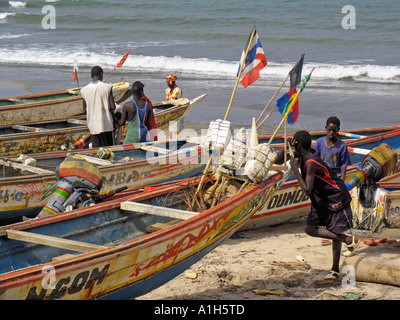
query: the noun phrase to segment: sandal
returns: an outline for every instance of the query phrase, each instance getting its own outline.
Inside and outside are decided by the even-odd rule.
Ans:
[[[331,270],[328,275],[327,275],[323,278],[326,280],[335,280],[339,278],[339,273],[332,270]]]
[[[321,245],[324,246],[331,245],[331,241],[330,239],[322,238],[321,241]]]
[[[349,245],[345,244],[348,249],[347,251],[342,254],[346,257],[350,257],[354,255],[355,254],[355,250],[359,244],[360,244],[361,240],[355,236],[352,236],[352,243]],[[356,237],[358,241],[357,242],[355,241]],[[352,248],[353,249],[352,251],[348,250]]]
[[[377,244],[377,243],[374,239],[370,238],[372,239],[364,239],[363,241],[366,245],[371,246],[376,246]]]

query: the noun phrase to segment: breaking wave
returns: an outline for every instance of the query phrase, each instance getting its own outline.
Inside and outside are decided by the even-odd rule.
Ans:
[[[238,67],[238,61],[215,60],[204,58],[187,58],[179,56],[168,57],[164,56],[148,56],[131,54],[123,65],[124,70],[139,72],[174,72],[195,75],[201,78],[218,78],[222,77],[229,78],[235,78]],[[0,49],[0,64],[22,64],[52,66],[72,66],[74,54],[78,62],[78,66],[88,67],[99,65],[106,69],[112,69],[125,53],[99,53],[79,51],[72,52],[35,49]],[[313,73],[313,79],[326,80],[371,82],[400,83],[400,66],[377,65],[353,61],[355,62],[331,63],[306,63],[303,68],[303,75],[307,74],[313,66],[317,67]],[[284,78],[295,63],[277,63],[270,60],[268,64],[260,73],[261,78],[274,80]],[[2,37],[10,38],[27,36],[27,34],[15,35],[7,34]]]

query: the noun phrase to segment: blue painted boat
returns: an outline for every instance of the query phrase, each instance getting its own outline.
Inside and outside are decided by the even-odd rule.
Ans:
[[[19,223],[0,228],[0,299],[130,299],[144,294],[164,284],[188,268],[228,238],[268,201],[287,175],[280,170],[261,183],[249,187],[243,191],[209,209],[199,209],[201,202],[193,203],[193,196],[201,177],[190,178],[157,186],[128,190],[118,195],[116,199],[92,206],[49,217]],[[215,180],[210,176],[203,185],[206,187]]]
[[[99,152],[99,148],[79,150],[72,154],[78,155],[99,166],[105,182],[100,192],[105,192],[123,187],[129,188],[191,177],[201,173],[204,168],[202,158],[205,154],[203,148],[197,144],[189,143],[184,139],[140,143],[112,146],[106,149],[113,153],[113,160],[101,159],[94,156]],[[0,224],[20,221],[23,216],[32,217],[37,215],[56,189],[57,181],[55,172],[57,168],[71,151],[60,151],[56,152],[28,155],[29,158],[18,161],[14,158],[1,158],[0,163],[1,168],[0,173]]]

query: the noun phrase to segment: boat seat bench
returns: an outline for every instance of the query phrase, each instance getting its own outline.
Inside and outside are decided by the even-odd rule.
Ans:
[[[169,208],[158,206],[151,205],[135,202],[129,201],[125,201],[120,204],[120,208],[123,210],[154,215],[167,217],[177,219],[185,220],[190,218],[198,214],[198,212],[188,211]]]
[[[57,237],[38,234],[17,230],[11,229],[7,229],[2,235],[10,239],[22,241],[44,245],[75,251],[80,252],[85,252],[85,253],[108,248],[107,246],[103,246],[94,244],[61,238]]]

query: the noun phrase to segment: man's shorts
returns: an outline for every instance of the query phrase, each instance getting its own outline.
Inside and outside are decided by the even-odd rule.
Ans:
[[[308,216],[306,221],[306,225],[317,226],[324,226],[330,231],[335,234],[340,234],[353,227],[352,221],[353,217],[352,212],[350,207],[347,207],[338,212],[332,213],[323,212],[323,213],[315,211],[315,209],[311,207],[311,211]]]
[[[93,133],[91,136],[92,147],[94,148],[106,146],[112,146],[113,144],[113,132],[111,131],[109,132],[105,132],[98,134],[94,135]]]

